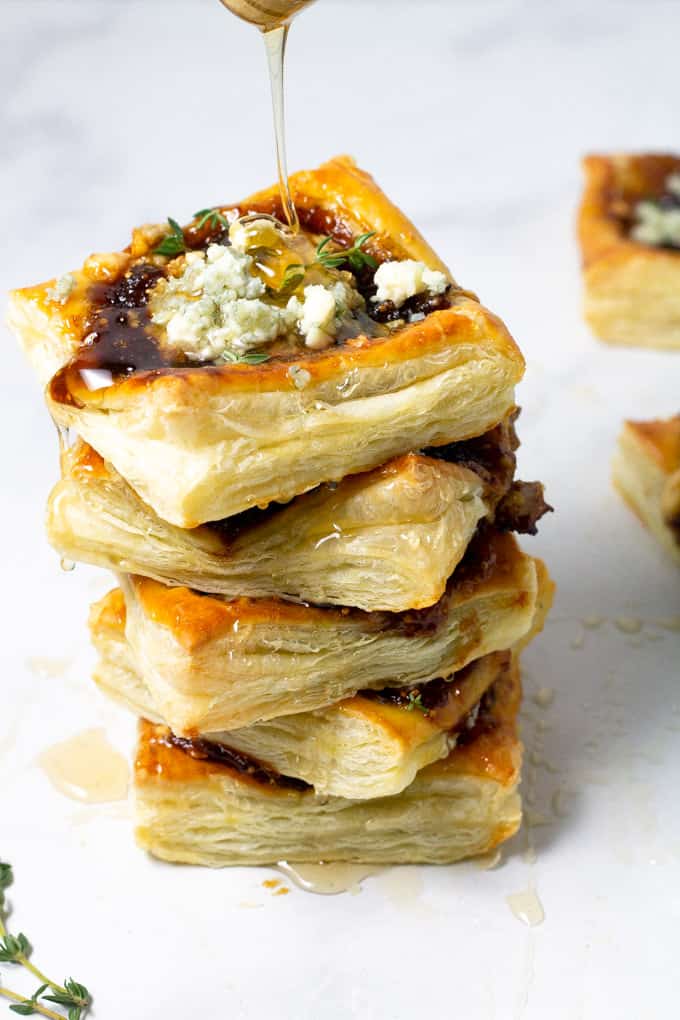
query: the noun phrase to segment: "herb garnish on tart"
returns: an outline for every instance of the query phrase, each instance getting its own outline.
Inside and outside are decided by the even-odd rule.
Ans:
[[[139,233],[133,245],[134,255],[122,260],[119,275],[103,282],[94,279],[87,292],[81,344],[70,368],[110,372],[113,377],[148,370],[234,363],[251,364],[291,359],[342,344],[353,337],[384,337],[435,310],[450,307],[452,286],[444,273],[414,259],[392,259],[373,242],[375,230],[349,238],[342,232],[319,234],[316,211],[301,216],[303,230],[294,234],[270,213],[245,211],[238,207],[200,209],[186,228],[169,216],[168,227],[150,231],[141,245]],[[53,289],[55,302],[63,302],[58,282]]]

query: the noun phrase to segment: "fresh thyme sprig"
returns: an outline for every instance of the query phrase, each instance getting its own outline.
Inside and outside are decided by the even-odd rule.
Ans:
[[[358,236],[351,247],[346,249],[330,249],[329,245],[333,239],[331,234],[323,238],[317,243],[316,254],[316,259],[307,266],[301,263],[291,263],[286,268],[282,284],[276,292],[277,296],[284,296],[295,291],[303,280],[307,270],[317,266],[327,269],[336,269],[348,263],[355,272],[361,271],[364,267],[377,268],[378,263],[372,255],[362,250],[363,245],[376,233],[372,231]]]
[[[171,257],[175,257],[186,252],[187,248],[182,228],[174,218],[168,216],[167,221],[171,230],[153,250],[155,254]],[[199,210],[194,214],[193,218],[196,222],[196,229],[201,230],[207,225],[214,231],[219,227],[228,231],[229,223],[225,215],[216,206]]]
[[[216,207],[212,207],[199,210],[192,216],[197,222],[195,227],[199,230],[203,229],[207,223],[211,230],[215,230],[219,227],[229,230],[229,222],[225,215]]]
[[[29,999],[0,984],[0,995],[11,1000],[10,1010],[20,1015],[28,1016],[37,1014],[55,1020],[83,1020],[87,1013],[91,1004],[91,997],[88,988],[68,977],[62,986],[48,978],[30,959],[32,948],[28,938],[22,933],[14,935],[8,932],[6,925],[6,906],[5,891],[13,882],[12,868],[8,863],[0,862],[0,962],[20,965],[42,983]],[[52,1002],[66,1009],[67,1013],[58,1013],[45,1005],[45,1001]],[[45,994],[49,990],[52,994]]]
[[[376,269],[378,264],[375,258],[368,253],[363,251],[362,248],[366,241],[375,235],[375,230],[358,236],[351,247],[347,249],[329,249],[329,245],[332,240],[332,235],[328,235],[319,242],[316,250],[317,262],[325,268],[338,268],[347,261],[355,273],[367,266]]]
[[[70,978],[64,981],[64,987],[63,991],[55,991],[50,995],[43,995],[46,1000],[68,1008],[68,1016],[69,1020],[79,1020],[83,1016],[83,1012],[90,1004],[90,996],[86,987]]]
[[[155,254],[173,257],[177,256],[186,252],[187,248],[182,229],[178,222],[172,218],[168,216],[168,223],[170,227],[170,231],[153,250]]]

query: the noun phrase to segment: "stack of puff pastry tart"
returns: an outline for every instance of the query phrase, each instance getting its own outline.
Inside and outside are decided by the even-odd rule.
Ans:
[[[51,416],[74,437],[62,452],[62,476],[48,500],[48,536],[61,555],[115,570],[120,584],[91,609],[90,630],[99,658],[94,679],[102,690],[141,716],[136,769],[137,836],[141,845],[162,859],[211,865],[272,863],[277,861],[446,862],[487,851],[516,831],[521,815],[518,787],[521,749],[515,726],[520,698],[519,651],[541,626],[553,588],[543,563],[522,552],[513,532],[533,533],[546,506],[540,484],[515,481],[515,387],[523,375],[523,358],[502,322],[459,286],[412,225],[353,161],[343,156],[289,181],[302,228],[295,234],[282,227],[278,190],[271,188],[236,205],[203,210],[183,229],[176,222],[137,229],[125,252],[91,256],[80,271],[12,295],[11,322],[44,384]]]

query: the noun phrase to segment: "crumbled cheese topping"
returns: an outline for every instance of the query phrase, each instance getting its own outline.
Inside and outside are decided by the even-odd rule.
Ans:
[[[191,360],[202,362],[219,360],[226,352],[240,354],[265,345],[279,338],[300,336],[308,348],[321,349],[333,343],[339,329],[354,309],[363,305],[363,299],[350,283],[341,278],[333,280],[329,286],[314,284],[304,287],[302,298],[293,295],[283,307],[265,300],[267,289],[264,282],[254,273],[254,259],[234,246],[210,245],[206,253],[190,252],[183,257],[183,268],[179,274],[160,281],[151,292],[149,306],[152,323],[165,327],[165,344]],[[235,242],[248,245],[248,238],[232,226]]]
[[[334,295],[322,285],[311,285],[304,288],[304,301],[301,307],[301,316],[299,320],[300,329],[305,337],[306,345],[313,349],[322,348],[331,343],[335,333],[336,303]]]
[[[445,274],[439,271],[429,269],[424,262],[413,260],[389,261],[380,265],[375,273],[374,280],[378,290],[373,301],[380,302],[389,301],[398,307],[409,298],[421,293],[428,292],[433,295],[442,294],[450,284]]]
[[[644,200],[637,203],[634,210],[635,222],[630,232],[632,239],[640,243],[655,246],[667,246],[680,247],[680,173],[669,174],[664,185],[666,196],[665,201]]]
[[[670,245],[680,247],[680,207],[674,208],[664,208],[653,202],[644,201],[637,204],[635,211],[637,221],[631,231],[631,236],[634,240],[647,245]]]
[[[319,284],[314,284],[304,287],[304,301],[295,297],[291,298],[287,306],[291,313],[295,316],[297,327],[304,338],[306,347],[317,350],[325,348],[332,344],[339,329],[352,311],[363,304],[363,300],[356,290],[343,280],[338,280],[329,287]]]
[[[47,290],[47,295],[48,299],[59,304],[63,304],[67,301],[76,285],[76,281],[75,276],[71,273],[65,273],[56,280],[54,286]]]
[[[292,323],[288,310],[261,301],[266,289],[265,283],[252,273],[253,259],[231,247],[210,244],[206,253],[190,252],[184,258],[184,267],[182,273],[160,281],[152,291],[149,303],[151,318],[154,323],[165,327],[167,345],[182,352],[191,360],[204,362],[218,359],[226,350],[243,353],[288,333]]]

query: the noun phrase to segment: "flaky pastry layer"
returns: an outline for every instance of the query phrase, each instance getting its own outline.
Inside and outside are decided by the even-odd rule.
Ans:
[[[183,585],[233,598],[279,596],[322,604],[348,605],[367,610],[400,611],[432,605],[443,595],[448,579],[461,559],[480,520],[491,511],[480,477],[463,467],[421,455],[408,454],[372,471],[345,479],[335,487],[321,486],[232,536],[227,528],[203,526],[188,531],[166,523],[141,501],[132,488],[89,447],[79,442],[62,457],[62,478],[50,496],[47,517],[48,538],[63,557],[75,561],[81,560],[119,572],[138,574],[173,585]]]
[[[285,716],[227,732],[204,732],[196,736],[248,755],[281,774],[301,779],[315,787],[317,793],[360,799],[394,795],[411,783],[421,768],[447,755],[456,740],[456,730],[488,689],[508,667],[510,653],[496,652],[472,663],[447,684],[447,693],[427,715],[418,704],[380,700],[360,694],[322,709]],[[102,691],[138,715],[156,722],[165,723],[149,690],[138,673],[124,632],[125,610],[120,590],[113,590],[101,603],[91,622],[93,640],[101,656],[93,677]]]
[[[424,768],[410,785],[398,795],[366,801],[327,796],[260,783],[251,776],[209,761],[199,761],[167,743],[167,728],[141,722],[135,777],[137,823],[137,840],[144,849],[167,861],[215,866],[280,862],[351,861],[365,863],[448,863],[492,849],[515,832],[521,822],[521,804],[517,789],[522,750],[515,727],[520,695],[519,671],[516,662],[498,693],[488,729],[453,750],[446,759]]]
[[[523,555],[511,535],[492,536],[487,571],[476,569],[459,584],[455,577],[441,600],[431,609],[400,614],[366,613],[356,610],[300,606],[275,600],[226,600],[136,577],[121,578],[127,609],[126,634],[132,648],[136,669],[150,690],[159,711],[176,733],[229,730],[272,718],[321,708],[366,689],[415,684],[451,675],[475,658],[513,645],[531,628],[537,593],[536,569],[531,558]]]

